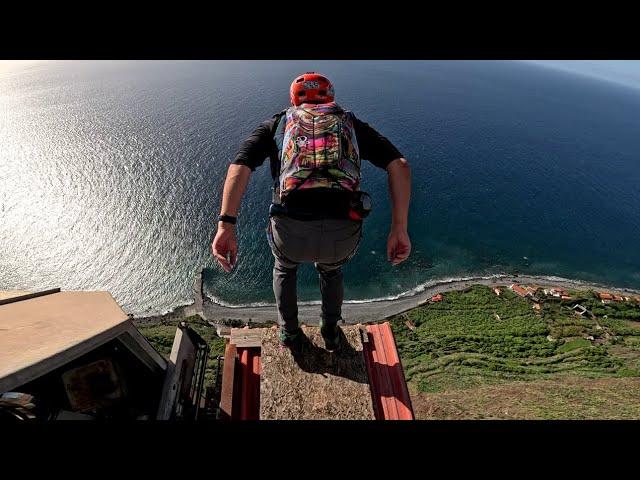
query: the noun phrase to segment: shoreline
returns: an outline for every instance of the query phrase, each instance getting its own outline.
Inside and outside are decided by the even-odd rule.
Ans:
[[[628,288],[612,287],[602,284],[549,276],[495,274],[497,275],[435,280],[390,298],[345,301],[342,308],[344,323],[350,324],[380,321],[424,304],[435,294],[464,289],[473,285],[483,285],[488,286],[518,284],[537,284],[541,286],[557,286],[577,290],[604,290],[620,294],[640,294],[640,290]],[[132,320],[140,324],[179,320],[192,315],[200,315],[204,320],[212,322],[224,320],[239,320],[245,322],[264,323],[277,321],[277,312],[274,304],[251,306],[227,306],[219,304],[203,295],[198,302],[196,294],[196,301],[190,305],[182,306],[164,314],[145,316],[131,316]],[[301,324],[310,325],[317,325],[320,318],[320,300],[299,303],[299,319]]]

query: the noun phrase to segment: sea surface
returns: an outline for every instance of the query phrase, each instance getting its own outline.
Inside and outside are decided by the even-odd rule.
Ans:
[[[632,288],[640,288],[640,89],[529,62],[487,61],[70,61],[17,64],[0,70],[0,290],[52,288],[110,291],[128,313],[159,313],[190,302],[193,277],[204,267],[205,291],[212,299],[226,305],[273,303],[271,272],[273,260],[265,235],[271,183],[267,161],[253,175],[238,218],[239,252],[237,268],[228,275],[215,265],[210,252],[226,169],[241,142],[259,123],[287,106],[289,85],[294,76],[309,69],[323,72],[334,81],[337,101],[389,138],[410,162],[414,177],[409,229],[414,251],[406,262],[393,268],[384,256],[390,218],[386,173],[365,161],[362,186],[373,196],[374,211],[366,221],[359,252],[345,268],[345,296],[349,301],[394,297],[438,279],[500,273],[556,276]],[[311,264],[299,271],[299,300],[319,300],[318,277]]]

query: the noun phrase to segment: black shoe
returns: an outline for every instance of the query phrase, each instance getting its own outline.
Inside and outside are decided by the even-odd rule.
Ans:
[[[336,323],[332,326],[321,326],[321,334],[325,342],[325,347],[328,351],[333,352],[339,350],[340,344],[340,329]]]
[[[304,334],[300,328],[293,332],[288,332],[281,326],[279,336],[279,344],[281,350],[285,349],[289,349],[293,353],[300,353],[302,349],[302,346]]]

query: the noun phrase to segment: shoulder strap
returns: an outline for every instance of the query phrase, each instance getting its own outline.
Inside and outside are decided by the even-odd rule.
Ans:
[[[271,171],[273,182],[273,188],[272,203],[280,203],[279,186],[279,181],[281,162],[281,155],[283,144],[284,130],[286,126],[286,114],[289,109],[285,109],[275,115],[274,114],[275,120],[273,128],[273,137],[276,144],[276,154],[271,163]]]
[[[285,109],[273,115],[273,117],[275,120],[273,127],[272,133],[275,135],[278,129],[279,129],[282,122],[281,121],[282,117],[286,115],[287,109]]]

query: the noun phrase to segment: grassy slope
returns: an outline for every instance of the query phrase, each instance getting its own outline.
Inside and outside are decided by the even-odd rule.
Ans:
[[[606,378],[588,379],[577,376],[568,376],[561,379],[508,382],[498,385],[492,384],[482,385],[462,390],[451,389],[445,392],[429,394],[411,391],[413,405],[417,418],[425,419],[640,419],[640,378]]]
[[[640,321],[640,306],[631,303],[602,305],[588,292],[573,292],[579,303],[592,310],[597,319],[578,317],[569,309],[577,302],[545,302],[541,315],[533,311],[531,302],[506,291],[498,298],[489,287],[475,286],[467,292],[446,292],[443,302],[416,308],[391,320],[418,418],[640,418]],[[404,323],[410,319],[417,327],[412,331]]]

